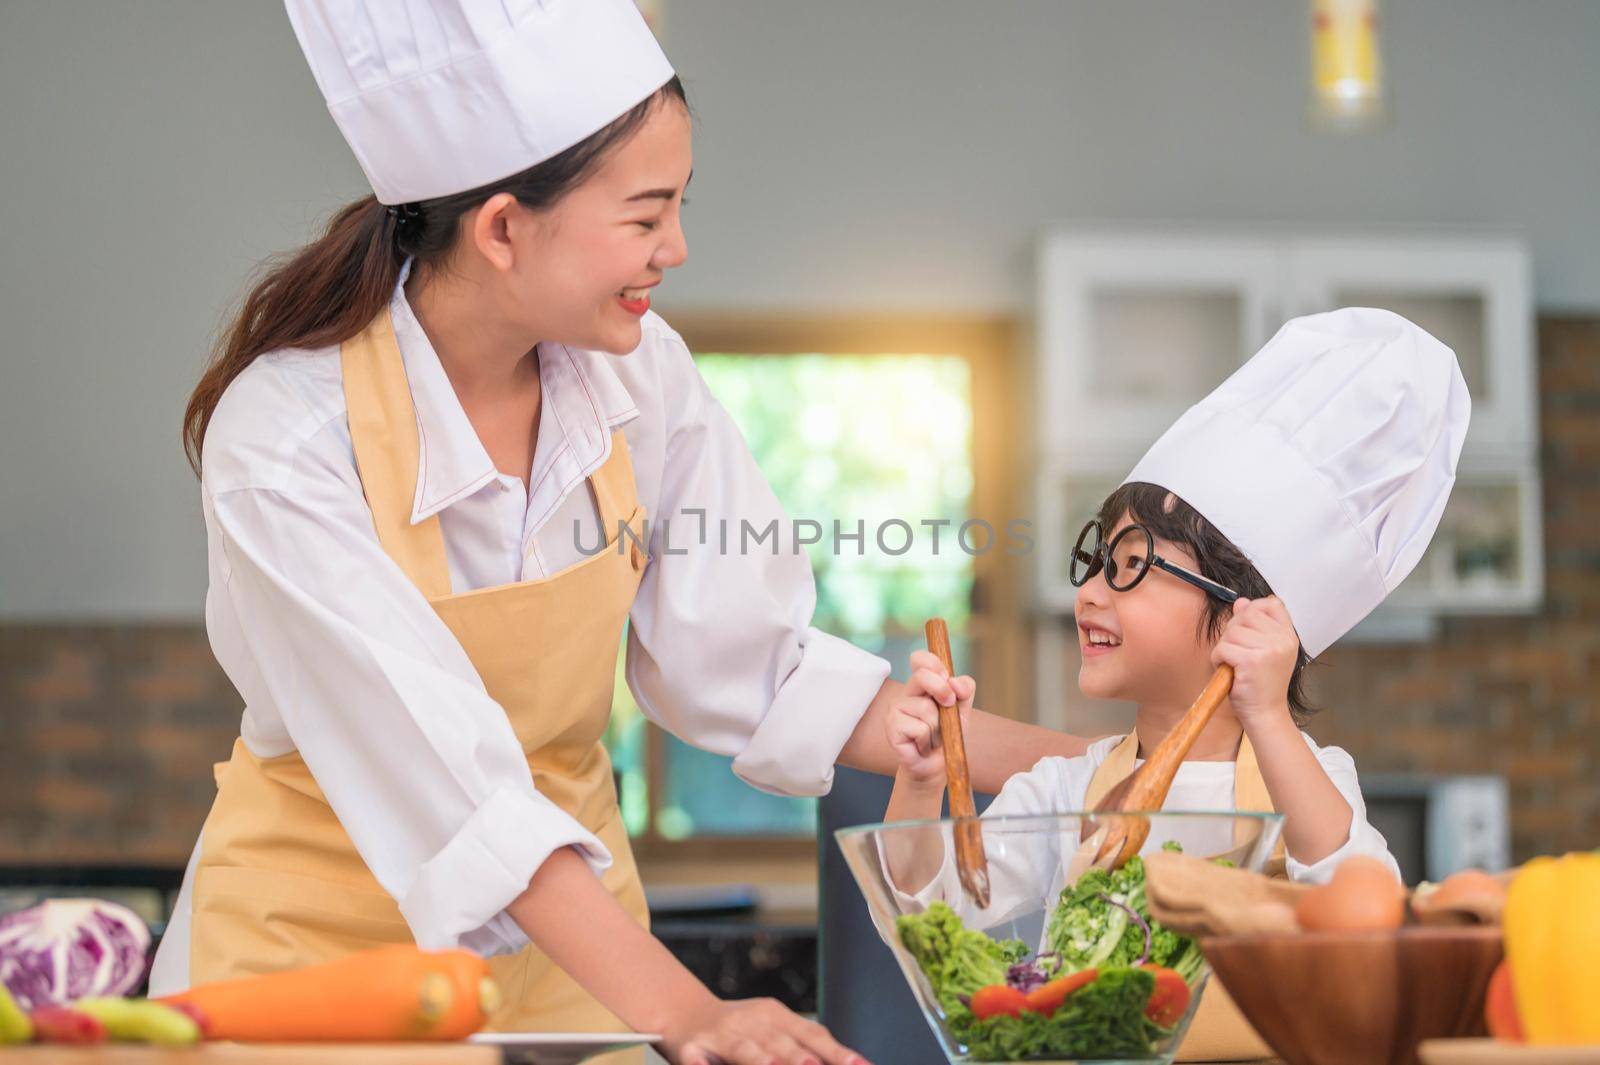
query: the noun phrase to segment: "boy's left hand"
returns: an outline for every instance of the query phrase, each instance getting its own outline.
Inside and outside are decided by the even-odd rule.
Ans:
[[[1213,651],[1213,666],[1224,664],[1234,667],[1235,676],[1230,698],[1235,714],[1246,728],[1280,718],[1289,719],[1287,695],[1290,680],[1298,658],[1300,642],[1286,609],[1276,596],[1258,600],[1239,599],[1234,605],[1232,617]]]

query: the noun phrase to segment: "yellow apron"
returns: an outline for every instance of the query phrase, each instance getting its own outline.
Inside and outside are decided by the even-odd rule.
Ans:
[[[1242,1061],[1273,1057],[1273,1052],[1249,1024],[1219,980],[1209,979],[1192,1023],[1176,1056],[1179,1061]],[[1234,808],[1239,811],[1275,812],[1248,736],[1242,737],[1235,765]],[[1137,732],[1132,732],[1112,751],[1092,776],[1083,808],[1092,810],[1115,785],[1134,771],[1138,750]],[[1280,838],[1263,871],[1270,876],[1286,877],[1285,846]],[[1236,830],[1236,843],[1244,843],[1249,837]]]
[[[603,882],[630,914],[647,924],[645,898],[618,807],[611,762],[600,741],[609,720],[620,635],[647,560],[642,549],[644,511],[637,500],[629,449],[620,430],[613,433],[611,456],[588,480],[611,546],[551,577],[453,595],[439,519],[409,522],[420,453],[413,404],[388,309],[342,348],[344,386],[358,471],[382,547],[414,582],[460,642],[492,698],[504,709],[521,744],[537,789],[595,834],[614,856]],[[193,893],[190,974],[193,984],[302,966],[378,945],[414,941],[397,905],[368,870],[298,752],[261,760],[240,741],[217,771],[218,794],[205,825]],[[490,959],[506,1003],[490,1020],[491,1030],[624,1031],[628,1028],[531,946],[514,955]],[[626,552],[617,543],[622,519],[635,531]]]

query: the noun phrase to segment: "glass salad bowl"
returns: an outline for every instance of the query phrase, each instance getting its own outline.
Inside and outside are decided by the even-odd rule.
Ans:
[[[1151,920],[1145,898],[1143,861],[1137,856],[1113,873],[1091,867],[1095,845],[1082,842],[1113,819],[1104,815],[1068,813],[979,819],[990,889],[989,905],[981,908],[963,889],[956,868],[953,820],[905,822],[841,829],[835,835],[879,932],[892,951],[947,1059],[962,1065],[1005,1061],[1096,1062],[1171,1062],[1195,1013],[1210,971],[1196,943]],[[1166,848],[1259,872],[1271,854],[1282,829],[1279,814],[1164,812],[1117,814],[1149,824],[1149,836],[1140,854]]]

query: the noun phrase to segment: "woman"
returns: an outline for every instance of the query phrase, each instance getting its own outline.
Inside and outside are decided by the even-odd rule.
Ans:
[[[645,906],[602,745],[618,643],[628,621],[628,680],[646,714],[689,742],[734,757],[735,771],[755,786],[791,795],[825,792],[835,763],[892,772],[881,721],[899,690],[883,661],[810,627],[815,587],[801,553],[727,550],[647,520],[685,514],[762,528],[782,513],[726,414],[709,395],[678,335],[649,311],[649,290],[687,256],[679,217],[691,171],[691,123],[682,87],[630,0],[461,1],[393,10],[352,0],[290,0],[290,16],[319,84],[376,193],[339,211],[325,234],[269,271],[250,292],[188,405],[185,442],[200,471],[209,545],[208,630],[218,659],[246,700],[245,715],[152,978],[157,993],[236,974],[297,966],[385,942],[468,947],[490,956],[508,1000],[491,1025],[504,1029],[660,1031],[675,1062],[859,1061],[818,1027],[769,1002],[719,1002],[646,933]],[[974,713],[972,743],[990,789],[1046,753],[1078,754],[1084,744]]]

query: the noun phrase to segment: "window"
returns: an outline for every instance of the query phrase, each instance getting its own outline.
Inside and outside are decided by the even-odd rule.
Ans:
[[[1002,535],[1006,519],[993,520],[994,502],[978,487],[977,457],[986,450],[975,437],[978,398],[995,390],[1001,329],[970,324],[954,333],[920,336],[905,328],[887,342],[881,325],[702,324],[699,330],[679,324],[711,389],[739,427],[790,518],[820,522],[823,541],[808,547],[819,590],[815,625],[889,659],[899,677],[911,650],[922,645],[922,623],[935,614],[950,621],[958,666],[983,678],[978,647],[986,618],[974,616],[975,590],[998,570],[999,539],[985,551],[985,532],[975,525],[967,529],[968,552],[958,545],[957,532],[989,502],[984,518]],[[622,678],[620,658],[609,744],[618,774],[625,821],[642,850],[679,847],[685,841],[806,842],[814,836],[815,800],[770,796],[750,788],[732,774],[729,759],[697,750],[645,722]],[[863,541],[833,539],[835,520],[847,536],[863,530]],[[990,636],[991,653],[1004,641]]]

